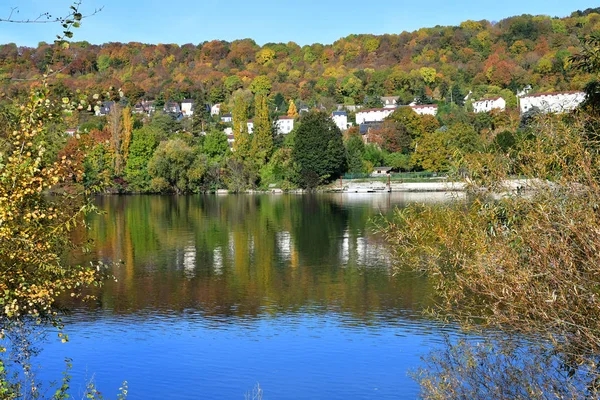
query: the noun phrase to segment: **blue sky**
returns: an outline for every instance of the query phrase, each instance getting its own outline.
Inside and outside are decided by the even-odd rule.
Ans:
[[[114,41],[127,42],[195,44],[214,39],[229,40],[252,38],[258,43],[293,41],[301,45],[317,42],[327,44],[352,33],[398,33],[438,25],[455,25],[467,19],[496,21],[509,16],[524,14],[544,14],[552,16],[566,16],[575,10],[599,6],[589,1],[539,0],[518,0],[485,1],[467,0],[456,2],[446,0],[408,1],[404,0],[386,1],[347,0],[343,1],[317,0],[276,1],[272,0],[187,1],[143,0],[83,0],[84,14],[104,6],[99,14],[84,21],[82,28],[76,31],[74,40],[85,40],[97,44]],[[14,42],[20,45],[36,46],[39,41],[51,42],[60,30],[59,25],[25,25],[0,23],[0,43]],[[9,16],[12,7],[18,6],[20,12],[14,16],[20,18],[34,17],[46,11],[54,15],[64,14],[72,2],[68,0],[0,0],[0,19]]]

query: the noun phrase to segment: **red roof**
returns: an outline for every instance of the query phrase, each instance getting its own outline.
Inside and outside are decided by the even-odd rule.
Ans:
[[[282,120],[291,120],[295,119],[293,117],[285,116],[281,116],[277,119]]]
[[[536,97],[549,96],[553,96],[563,94],[577,94],[582,93],[580,94],[585,94],[584,92],[580,91],[566,91],[564,92],[555,92],[539,93],[531,95],[524,96],[521,98],[530,97]]]

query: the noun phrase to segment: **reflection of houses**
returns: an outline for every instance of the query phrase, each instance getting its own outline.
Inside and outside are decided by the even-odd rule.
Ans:
[[[503,111],[506,109],[506,101],[501,97],[496,97],[492,98],[488,98],[473,102],[473,108],[475,113],[480,113],[489,112],[496,109]]]
[[[277,127],[277,130],[279,134],[288,134],[293,130],[294,126],[294,120],[292,117],[284,116],[279,117],[279,118],[276,123]]]
[[[356,122],[358,125],[363,124],[369,122],[381,122],[396,110],[392,108],[374,108],[370,109],[362,110],[356,113]]]
[[[346,229],[344,232],[340,245],[340,261],[343,266],[354,265],[360,265],[379,266],[389,268],[393,265],[393,259],[390,253],[389,248],[383,240],[379,240],[373,236],[366,236],[357,235]],[[352,199],[345,197],[344,200],[345,202]]]
[[[183,116],[188,117],[192,116],[194,113],[194,107],[195,105],[193,100],[189,99],[186,99],[182,101],[181,107],[181,111],[183,115]]]
[[[383,103],[384,108],[394,108],[398,107],[398,102],[400,98],[399,96],[385,96],[380,98],[382,103]]]
[[[437,113],[438,106],[435,104],[431,104],[427,105],[414,105],[410,106],[417,114],[422,115],[430,115],[435,116]]]
[[[232,115],[231,113],[227,113],[221,117],[221,121],[224,123],[231,123],[232,121]]]
[[[331,116],[331,117],[338,128],[342,131],[344,131],[348,129],[348,120],[347,113],[344,111],[334,111]]]
[[[115,102],[113,101],[104,101],[95,112],[96,116],[104,116],[108,115],[111,111],[115,104]]]
[[[585,101],[585,93],[578,91],[573,91],[569,92],[561,92],[543,93],[524,96],[520,98],[520,109],[522,114],[532,109],[536,108],[545,113],[560,113],[574,110],[576,108]]]

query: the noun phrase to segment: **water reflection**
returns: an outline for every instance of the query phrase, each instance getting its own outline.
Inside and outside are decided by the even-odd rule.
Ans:
[[[98,295],[99,301],[94,307],[111,310],[117,313],[128,313],[151,309],[185,310],[198,309],[206,315],[220,314],[225,315],[254,316],[269,312],[283,313],[310,307],[316,312],[334,310],[365,316],[397,315],[428,305],[430,291],[425,280],[417,276],[392,277],[390,253],[383,242],[371,229],[370,219],[381,213],[389,213],[393,207],[406,201],[407,194],[386,195],[242,196],[118,196],[98,198],[97,203],[104,214],[94,217],[86,236],[94,241],[95,249],[90,255],[76,257],[77,261],[100,260],[111,263],[122,259],[123,265],[113,270],[118,282],[109,282]],[[428,194],[436,200],[444,199],[444,195]]]
[[[113,393],[125,378],[129,381],[132,399],[243,398],[243,394],[259,381],[268,398],[388,399],[416,397],[418,386],[405,372],[419,365],[419,357],[442,342],[442,331],[454,334],[452,329],[423,319],[419,310],[431,304],[431,289],[424,278],[414,274],[393,276],[390,255],[382,240],[370,228],[370,219],[412,201],[446,201],[448,195],[436,193],[420,194],[396,193],[371,195],[362,194],[299,196],[158,196],[98,197],[97,204],[105,213],[93,218],[90,230],[78,232],[78,240],[93,239],[95,248],[91,254],[72,254],[72,261],[124,261],[114,272],[118,282],[109,282],[98,294],[97,304],[65,304],[76,311],[64,320],[71,340],[68,344],[51,343],[39,358],[47,376],[55,379],[62,372],[64,356],[74,358],[73,382],[84,382],[92,370],[99,387]]]

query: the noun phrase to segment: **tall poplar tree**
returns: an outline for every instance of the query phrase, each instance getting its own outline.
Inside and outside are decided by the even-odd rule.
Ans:
[[[128,106],[123,109],[121,122],[122,124],[122,133],[121,152],[123,159],[123,164],[126,165],[128,157],[130,144],[131,144],[133,128],[133,121],[131,112],[131,108]]]
[[[234,141],[233,146],[236,158],[240,160],[245,160],[249,158],[250,154],[251,146],[247,123],[248,118],[247,111],[247,105],[241,96],[237,96],[234,101],[234,107],[232,112]]]
[[[252,153],[256,161],[259,168],[265,164],[271,156],[273,148],[273,140],[271,122],[269,116],[269,111],[265,95],[258,94],[255,99],[255,107],[254,128],[252,142]]]

